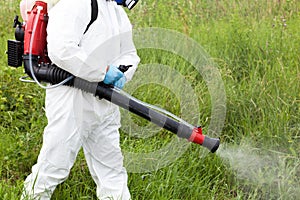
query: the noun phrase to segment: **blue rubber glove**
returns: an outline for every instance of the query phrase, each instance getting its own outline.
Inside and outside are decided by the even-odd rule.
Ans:
[[[124,86],[126,82],[126,78],[124,75],[123,77],[119,79],[119,80],[115,82],[114,86],[120,89],[122,89]]]
[[[120,78],[124,77],[124,73],[119,70],[118,67],[110,65],[108,70],[103,81],[106,84],[112,84],[114,85]]]

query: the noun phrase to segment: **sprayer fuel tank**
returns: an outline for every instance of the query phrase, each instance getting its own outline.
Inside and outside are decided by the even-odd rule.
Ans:
[[[39,61],[42,62],[46,63],[50,62],[46,52],[45,51],[47,43],[46,42],[47,33],[46,31],[48,19],[47,10],[47,3],[46,3],[42,1],[36,1],[35,5],[34,6],[31,11],[28,12],[28,19],[25,25],[26,26],[25,30],[24,43],[24,55],[32,54],[33,55],[38,56],[40,57]]]

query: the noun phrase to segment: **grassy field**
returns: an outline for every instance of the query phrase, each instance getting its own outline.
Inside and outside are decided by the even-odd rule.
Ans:
[[[157,166],[152,170],[140,172],[129,172],[129,185],[133,200],[148,199],[220,199],[300,199],[300,43],[300,2],[296,0],[265,0],[257,1],[237,0],[233,1],[223,0],[210,1],[200,0],[159,1],[141,0],[135,8],[128,13],[135,30],[142,28],[159,27],[176,31],[198,44],[207,52],[221,76],[226,95],[226,116],[221,132],[213,135],[221,138],[222,145],[216,154],[211,154],[197,144],[185,145],[186,149],[171,162],[162,167],[165,160],[157,160]],[[44,91],[33,84],[23,83],[18,80],[23,74],[22,69],[13,69],[6,66],[6,41],[13,38],[12,20],[18,12],[18,0],[0,1],[0,88],[0,199],[6,200],[19,199],[23,181],[30,172],[30,168],[35,162],[40,149],[43,129],[47,122],[44,113]],[[186,118],[182,111],[181,97],[170,89],[174,83],[170,82],[165,85],[154,83],[142,84],[130,92],[137,98],[165,109],[184,118],[187,122],[201,124],[207,132],[211,119],[213,103],[211,97],[214,91],[210,91],[204,79],[194,66],[184,57],[163,49],[144,49],[137,49],[142,61],[137,73],[142,75],[148,64],[159,64],[167,66],[180,74],[196,96],[192,101],[196,101],[196,107],[187,107],[190,111]],[[88,170],[81,151],[67,181],[57,187],[52,199],[96,199],[95,187]],[[173,134],[153,127],[156,133],[147,137],[131,137],[135,133],[121,129],[121,145],[124,152],[147,153],[166,147],[174,138]],[[138,125],[140,130],[151,125],[140,118],[132,116],[133,121]],[[123,126],[126,127],[126,121],[122,121]],[[128,92],[130,87],[124,87]],[[171,153],[170,150],[163,153]]]

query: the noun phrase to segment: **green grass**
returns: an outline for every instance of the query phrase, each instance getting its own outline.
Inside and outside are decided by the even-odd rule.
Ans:
[[[134,10],[128,12],[135,29],[149,27],[158,27],[172,29],[184,34],[198,43],[208,52],[222,76],[226,93],[226,117],[223,130],[219,136],[223,144],[218,154],[207,154],[207,150],[195,144],[188,146],[186,151],[173,162],[162,168],[142,173],[129,173],[129,186],[133,199],[270,199],[299,199],[300,161],[300,65],[300,2],[295,0],[278,1],[273,0],[263,1],[248,1],[244,0],[228,1],[224,0],[212,1],[197,0],[163,1],[141,0]],[[44,99],[44,91],[33,84],[23,83],[17,80],[23,75],[22,69],[8,68],[6,62],[6,40],[13,38],[12,20],[18,12],[18,1],[0,1],[0,88],[0,176],[0,200],[19,199],[23,181],[30,172],[30,168],[35,162],[41,146],[42,132],[47,122],[43,111]],[[198,108],[190,108],[192,112],[198,109],[200,113],[196,120],[188,117],[185,121],[201,123],[206,131],[211,118],[211,104],[210,94],[204,80],[186,59],[162,50],[138,49],[142,64],[157,63],[169,66],[181,74],[195,92]],[[89,174],[82,151],[80,153],[68,180],[57,187],[52,199],[95,199],[95,186]],[[182,117],[179,98],[169,88],[156,84],[147,84],[136,89],[133,94],[137,98],[164,108]],[[142,153],[154,151],[166,146],[175,136],[166,131],[161,130],[155,135],[148,138],[131,137],[122,130],[121,135],[121,146],[124,151]],[[138,117],[133,117],[133,121],[143,128],[151,125]],[[138,71],[143,71],[143,64]]]

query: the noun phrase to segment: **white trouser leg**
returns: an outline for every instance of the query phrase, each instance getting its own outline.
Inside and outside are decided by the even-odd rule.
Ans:
[[[72,91],[62,89],[53,89],[53,91],[47,91],[46,109],[46,113],[48,120],[48,124],[44,130],[43,143],[37,162],[32,168],[32,173],[25,179],[23,193],[21,199],[38,199],[45,200],[50,198],[56,186],[64,181],[68,177],[70,170],[74,163],[78,152],[81,146],[81,139],[77,126],[78,119],[74,117],[73,108],[74,100],[72,95]]]
[[[96,183],[97,187],[97,197],[102,200],[106,199],[121,200],[126,200],[130,199],[130,194],[127,185],[127,173],[123,165],[123,158],[120,147],[119,140],[119,134],[118,129],[120,126],[120,114],[117,109],[116,112],[95,129],[83,143],[83,147],[88,166],[93,178]]]
[[[37,163],[32,168],[32,172],[26,179],[24,183],[24,195],[30,195],[36,198],[38,197],[42,199],[50,199],[51,196],[56,186],[64,181],[68,176],[71,168],[76,158],[78,152],[81,146],[79,137],[76,131],[64,130],[61,126],[61,131],[54,131],[48,130],[53,128],[50,123],[46,128],[44,134],[44,142]],[[55,129],[59,128],[56,123]]]

